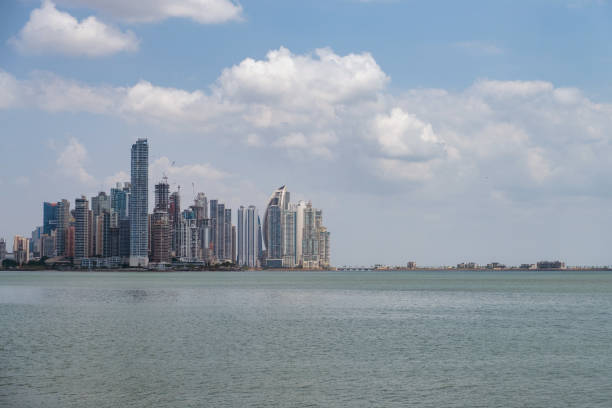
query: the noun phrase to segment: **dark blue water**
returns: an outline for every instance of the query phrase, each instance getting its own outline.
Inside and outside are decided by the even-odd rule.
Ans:
[[[0,406],[13,407],[548,407],[612,407],[612,272],[443,272],[338,272],[150,273],[0,272]]]

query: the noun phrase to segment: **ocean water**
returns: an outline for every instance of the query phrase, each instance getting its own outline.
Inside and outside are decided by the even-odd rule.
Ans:
[[[612,273],[606,272],[243,272],[143,273],[121,272],[0,272],[0,407],[518,407],[612,407]]]

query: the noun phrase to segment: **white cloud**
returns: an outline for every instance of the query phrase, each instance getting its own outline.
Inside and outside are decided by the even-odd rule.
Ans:
[[[433,131],[432,125],[419,120],[415,115],[404,112],[401,108],[394,108],[389,115],[383,114],[379,114],[373,119],[372,130],[382,152],[386,156],[416,161],[422,161],[441,156],[445,154],[445,148],[444,144]]]
[[[159,21],[169,18],[187,18],[202,24],[208,24],[242,20],[242,7],[236,2],[229,0],[105,0],[58,0],[58,2],[67,6],[83,6],[103,12],[120,19],[132,22],[152,22]]]
[[[56,162],[59,167],[60,172],[66,177],[75,179],[81,183],[90,186],[95,184],[95,180],[93,176],[89,174],[85,168],[85,163],[88,159],[88,154],[86,148],[75,138],[71,138],[65,148],[60,152]]]
[[[371,177],[370,188],[375,190],[388,184],[389,189],[417,188],[428,189],[427,193],[477,190],[484,187],[479,182],[486,178],[486,188],[504,193],[507,198],[517,194],[599,194],[609,172],[608,158],[611,153],[612,105],[593,102],[578,89],[555,87],[551,82],[479,80],[462,92],[440,89],[415,89],[396,96],[385,90],[388,78],[368,53],[340,56],[325,48],[312,54],[296,55],[281,47],[272,51],[262,60],[247,59],[225,70],[209,89],[181,89],[159,86],[143,80],[129,87],[92,86],[37,72],[28,79],[20,79],[0,70],[0,108],[31,107],[52,111],[83,111],[117,116],[136,122],[152,123],[173,133],[177,130],[225,141],[239,141],[238,154],[241,148],[258,147],[258,159],[300,161],[300,168],[321,172],[320,159],[327,159],[325,169],[348,185]],[[195,179],[220,180],[225,173],[205,164],[171,166],[168,159],[156,165],[169,175],[190,183]],[[412,183],[401,184],[402,180],[428,182]]]
[[[24,54],[37,54],[58,53],[66,55],[95,57],[104,56],[124,51],[134,51],[138,49],[138,41],[136,37],[131,31],[123,32],[99,21],[96,17],[90,16],[80,22],[68,13],[57,10],[54,4],[48,0],[44,0],[40,8],[32,11],[29,20],[16,37],[12,37],[9,41],[20,52]]]
[[[311,108],[311,103],[315,102],[332,104],[353,103],[355,99],[365,98],[369,99],[382,90],[389,79],[369,53],[355,54],[340,56],[328,48],[316,49],[313,55],[294,55],[287,49],[282,47],[267,53],[266,60],[258,61],[248,58],[237,65],[223,71],[218,81],[218,91],[228,98],[235,98],[250,103],[277,101],[295,107],[301,106]]]

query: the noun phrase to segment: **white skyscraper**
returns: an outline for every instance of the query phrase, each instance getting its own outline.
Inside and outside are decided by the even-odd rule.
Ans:
[[[250,206],[246,208],[242,206],[238,209],[237,216],[237,261],[240,266],[254,267],[258,266],[259,231],[258,224],[258,214],[255,206]]]

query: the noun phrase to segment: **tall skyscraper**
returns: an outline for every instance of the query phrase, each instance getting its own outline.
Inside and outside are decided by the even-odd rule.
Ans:
[[[224,226],[225,230],[224,237],[224,254],[223,259],[226,261],[234,262],[233,250],[232,239],[232,222],[231,209],[226,208],[224,214]]]
[[[267,266],[274,267],[278,267],[282,266],[283,247],[282,210],[278,205],[274,204],[268,206],[266,213],[266,218],[264,222],[264,227],[265,235],[267,235]]]
[[[169,219],[171,230],[171,252],[176,256],[178,256],[180,243],[179,225],[181,221],[181,213],[180,192],[176,191],[171,194],[169,200]]]
[[[210,239],[211,255],[210,253],[211,258],[217,259],[217,250],[218,245],[217,238],[218,211],[218,200],[214,199],[210,201]]]
[[[57,256],[62,256],[69,257],[66,250],[67,237],[68,229],[70,225],[70,203],[67,199],[62,199],[61,202],[58,202],[57,215],[57,224],[56,247],[56,252]]]
[[[226,231],[225,224],[225,205],[222,203],[217,203],[217,233],[215,245],[215,255],[216,259],[220,261],[225,259],[225,235]]]
[[[58,220],[58,203],[54,202],[43,202],[43,233],[48,235],[57,228]]]
[[[131,195],[129,203],[130,231],[130,266],[136,267],[140,266],[145,267],[148,265],[148,238],[149,234],[148,229],[148,143],[146,139],[138,139],[136,143],[132,145],[131,154]]]
[[[237,264],[241,266],[254,267],[258,266],[260,239],[259,217],[255,206],[250,206],[246,208],[242,206],[238,209],[237,216]]]
[[[296,255],[296,249],[297,215],[296,206],[290,204],[289,208],[282,213],[283,253],[283,267],[292,268],[296,267],[298,263]]]
[[[275,206],[282,211],[287,209],[290,201],[290,194],[287,190],[286,186],[284,185],[276,190],[271,196],[270,198],[264,214],[263,225],[263,242],[266,249],[269,253],[270,251],[269,246],[272,244],[269,242],[270,238],[270,231],[268,231],[268,226],[271,224],[268,220],[271,206]],[[278,258],[280,259],[280,255]]]
[[[75,235],[74,258],[74,262],[76,265],[80,265],[83,258],[87,258],[89,255],[89,240],[90,236],[89,231],[89,204],[86,197],[82,196],[81,198],[75,200]]]
[[[313,208],[311,203],[309,202],[304,210],[304,221],[302,247],[302,264],[304,268],[326,268],[330,266],[330,259],[331,255],[330,246],[330,234],[323,225],[322,210]]]
[[[170,246],[171,242],[170,235],[170,224],[168,211],[169,207],[169,186],[165,177],[163,181],[155,185],[155,207],[151,222],[151,261],[158,264],[170,262]]]

